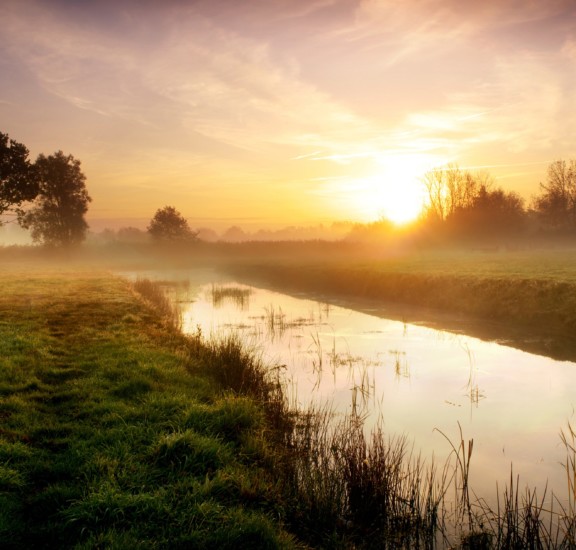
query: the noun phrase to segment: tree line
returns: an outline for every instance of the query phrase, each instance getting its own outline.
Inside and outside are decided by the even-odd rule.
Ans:
[[[91,200],[85,185],[86,178],[81,169],[81,163],[71,155],[65,155],[61,150],[47,156],[41,153],[33,163],[29,158],[29,150],[22,144],[10,138],[8,134],[0,133],[0,225],[12,221],[31,231],[31,236],[34,242],[56,247],[67,247],[79,244],[85,239],[88,226],[84,218]]]
[[[538,192],[527,205],[522,197],[513,191],[507,191],[496,185],[488,172],[472,173],[453,164],[430,171],[423,178],[426,194],[426,201],[421,220],[423,227],[434,233],[456,240],[494,240],[519,237],[533,234],[559,236],[576,236],[576,161],[555,160],[548,166],[546,182],[540,183]]]
[[[497,186],[489,173],[485,172],[474,173],[452,164],[429,171],[423,178],[426,195],[424,208],[414,230],[419,237],[446,240],[453,242],[499,242],[521,238],[533,234],[559,236],[576,236],[576,161],[556,160],[549,165],[546,182],[540,183],[539,194],[533,197],[528,207],[520,195]],[[191,230],[185,218],[171,205],[157,210],[148,227],[148,234],[156,241],[195,240],[198,233]],[[373,224],[359,224],[351,233],[352,240],[356,239],[387,237],[395,233],[392,222],[381,220]]]
[[[18,223],[22,228],[30,230],[32,239],[35,243],[59,247],[68,247],[80,244],[85,240],[88,227],[85,217],[91,199],[86,188],[86,178],[81,169],[81,163],[71,155],[65,155],[61,150],[48,156],[41,153],[33,163],[30,159],[28,147],[0,132],[0,225],[13,222]],[[162,241],[192,241],[196,239],[197,232],[192,231],[186,219],[172,206],[166,206],[157,210],[147,229],[149,235],[153,240]]]
[[[496,186],[490,174],[485,172],[473,173],[452,164],[429,171],[423,179],[427,199],[417,228],[420,234],[456,241],[499,240],[524,236],[531,231],[558,236],[576,236],[576,160],[556,160],[548,166],[546,182],[540,184],[539,192],[527,207],[523,198],[516,193]],[[0,132],[0,225],[12,220],[29,231],[34,242],[54,246],[66,247],[79,244],[85,239],[88,228],[85,218],[91,200],[86,188],[86,178],[81,169],[80,161],[60,151],[48,156],[41,154],[32,163],[27,147]],[[175,206],[166,206],[157,210],[147,228],[148,236],[157,241],[194,241],[199,237]],[[392,223],[383,220],[378,223],[360,227],[355,231],[359,235],[391,233]]]

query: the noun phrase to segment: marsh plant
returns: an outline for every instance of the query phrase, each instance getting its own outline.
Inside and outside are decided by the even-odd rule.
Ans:
[[[393,357],[395,377],[398,380],[402,378],[410,379],[410,371],[408,363],[406,357],[406,352],[397,350],[390,350],[389,353]]]
[[[435,468],[425,468],[419,456],[414,456],[406,438],[387,438],[379,427],[366,436],[362,417],[352,414],[335,423],[332,413],[326,409],[309,411],[299,416],[290,442],[293,450],[291,489],[301,508],[298,519],[308,531],[310,537],[329,538],[333,540],[347,540],[357,547],[392,548],[409,548],[435,541],[438,532],[443,493],[441,480],[437,480]]]
[[[177,305],[170,298],[164,288],[163,284],[159,282],[148,280],[150,279],[138,279],[132,283],[133,289],[155,308],[164,321],[174,328],[179,329],[182,327],[182,316],[181,311]]]
[[[427,463],[416,453],[406,436],[386,436],[380,424],[368,432],[358,395],[351,413],[342,418],[326,407],[297,412],[286,405],[283,382],[276,371],[271,371],[244,348],[240,339],[222,340],[212,347],[210,363],[223,384],[261,399],[272,412],[267,414],[277,429],[275,438],[284,450],[275,455],[276,472],[283,472],[278,479],[292,503],[288,508],[288,521],[308,540],[323,547],[390,548],[472,548],[476,549],[573,548],[575,529],[574,505],[575,501],[574,483],[576,468],[576,435],[571,426],[561,436],[567,451],[566,468],[570,498],[566,506],[554,498],[556,510],[545,505],[546,495],[538,496],[535,490],[521,489],[520,479],[510,476],[509,484],[497,491],[495,506],[472,493],[470,482],[473,461],[474,439],[466,439],[459,424],[457,436],[453,439],[441,431],[451,452],[444,464]],[[357,386],[360,397],[368,383],[364,380]]]
[[[238,286],[220,285],[212,284],[210,293],[212,300],[213,307],[221,307],[225,301],[232,301],[239,309],[244,310],[248,308],[249,304],[249,300],[252,293],[252,289]]]

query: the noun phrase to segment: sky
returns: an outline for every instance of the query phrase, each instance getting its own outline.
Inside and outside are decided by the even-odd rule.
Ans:
[[[576,0],[568,0],[265,0],[0,0],[0,131],[28,146],[32,157],[61,150],[81,160],[92,202],[87,217],[91,227],[145,226],[158,208],[174,205],[194,227],[221,228],[236,224],[248,229],[349,220],[369,222],[383,216],[401,221],[417,214],[423,199],[423,173],[451,162],[470,170],[488,171],[502,188],[519,193],[529,201],[546,177],[547,166],[554,160],[576,158]]]

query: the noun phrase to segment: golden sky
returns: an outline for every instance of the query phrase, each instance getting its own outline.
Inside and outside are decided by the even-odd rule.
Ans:
[[[520,192],[526,199],[537,192],[550,161],[576,157],[576,1],[570,0],[217,0],[1,0],[0,5],[0,130],[28,146],[33,157],[61,149],[81,160],[93,201],[87,219],[94,225],[145,225],[157,208],[173,204],[195,227],[240,225],[246,228],[350,220],[370,221],[384,215],[399,219],[417,211],[421,200],[421,176],[426,170],[449,162],[489,171],[503,188]]]

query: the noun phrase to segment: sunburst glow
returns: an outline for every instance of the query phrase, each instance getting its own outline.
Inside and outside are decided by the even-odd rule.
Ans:
[[[357,207],[363,217],[368,220],[378,219],[383,217],[397,224],[404,224],[415,220],[421,212],[424,204],[425,195],[422,177],[435,163],[430,159],[413,155],[404,155],[395,157],[386,156],[379,160],[380,167],[377,174],[365,178],[362,192],[355,197]]]

